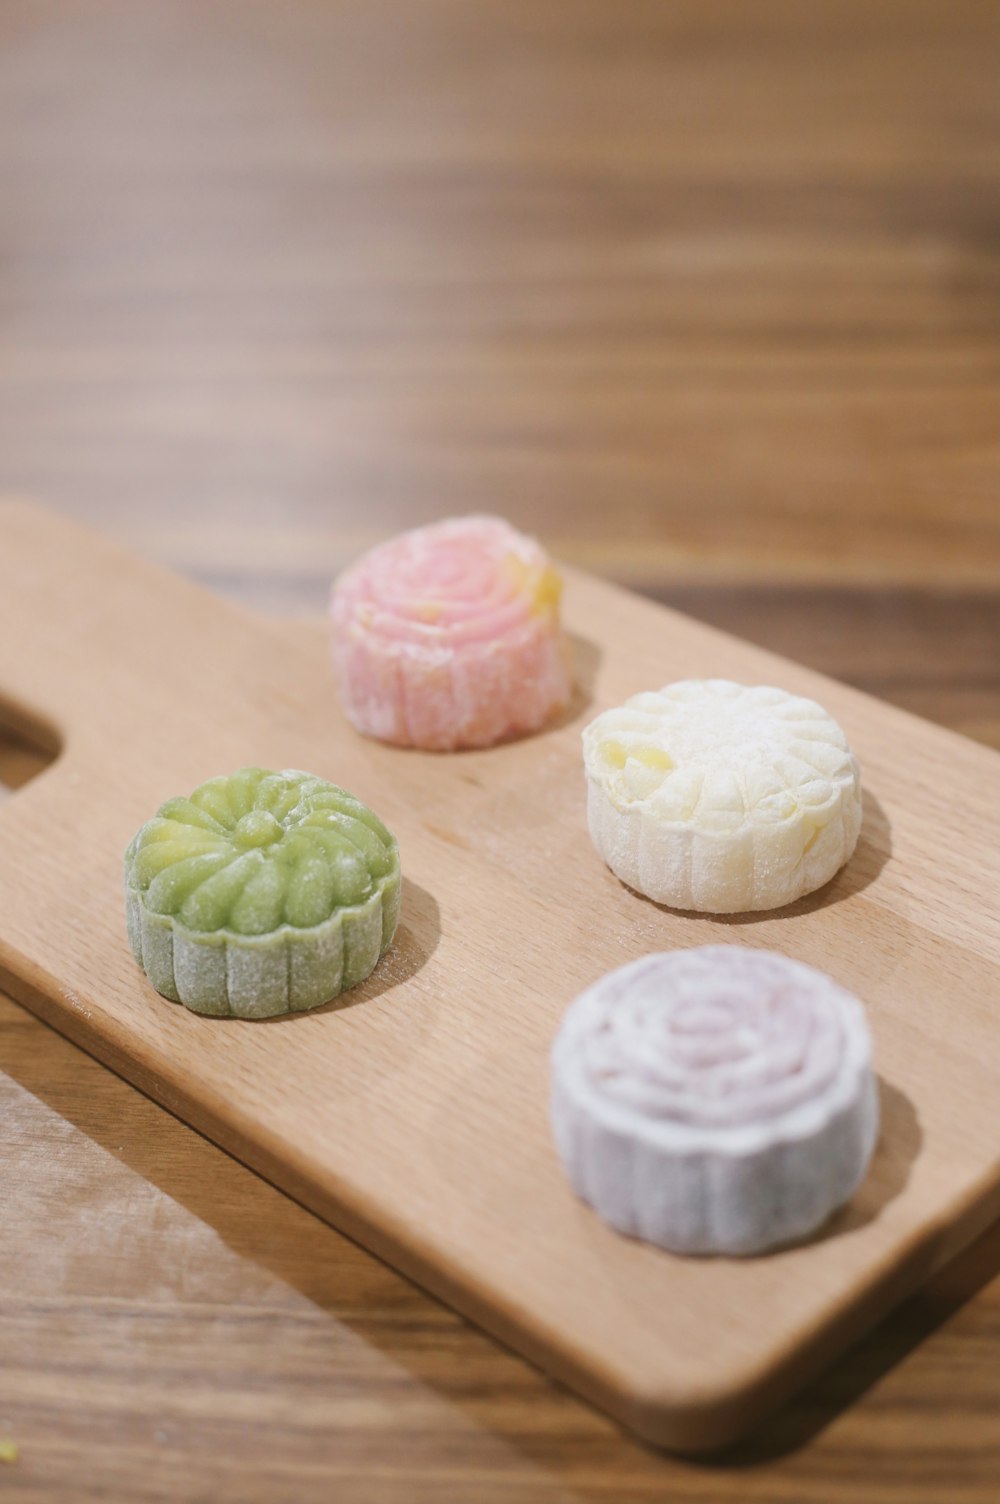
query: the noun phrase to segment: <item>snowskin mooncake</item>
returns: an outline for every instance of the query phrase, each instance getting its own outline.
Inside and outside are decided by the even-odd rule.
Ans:
[[[817,702],[772,686],[748,686],[721,679],[678,681],[655,691],[640,693],[598,716],[582,733],[588,792],[588,825],[595,848],[624,883],[653,900],[678,909],[715,913],[758,911],[784,906],[824,885],[852,857],[863,821],[860,770],[841,727]]]
[[[133,838],[125,857],[126,917],[132,953],[158,992],[200,1014],[261,1018],[315,1008],[366,979],[391,944],[398,918],[401,882],[397,840],[369,808],[338,786],[298,770],[277,772],[251,767],[205,782],[189,796],[169,799]]]
[[[441,751],[484,747],[540,729],[570,698],[569,650],[558,618],[562,582],[539,544],[497,517],[475,515],[454,518],[401,534],[369,552],[335,581],[331,597],[333,659],[342,702],[352,724],[365,735],[396,745]]]
[[[717,945],[648,955],[603,977],[570,1004],[553,1047],[551,1116],[556,1146],[573,1189],[613,1227],[679,1254],[752,1255],[807,1236],[852,1197],[866,1173],[878,1134],[878,1098],[868,1025],[860,1002],[827,975],[775,953],[734,945]]]

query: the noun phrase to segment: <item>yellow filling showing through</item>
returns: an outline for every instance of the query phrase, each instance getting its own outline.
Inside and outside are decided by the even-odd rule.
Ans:
[[[413,610],[413,615],[419,620],[428,624],[435,624],[443,614],[442,604],[429,600],[417,603]]]
[[[556,570],[549,565],[541,570],[525,563],[516,553],[508,553],[504,560],[504,566],[512,578],[516,591],[529,597],[531,610],[539,614],[556,613],[560,603],[563,585],[562,579]]]
[[[619,742],[607,741],[601,744],[601,753],[605,760],[617,769],[622,769],[629,758],[646,767],[661,772],[671,771],[675,765],[670,755],[661,749],[653,747],[641,747],[628,750]]]

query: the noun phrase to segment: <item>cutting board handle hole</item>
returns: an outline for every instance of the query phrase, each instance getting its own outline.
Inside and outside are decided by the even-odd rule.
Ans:
[[[62,751],[63,742],[59,732],[47,721],[0,698],[0,803],[50,766]]]

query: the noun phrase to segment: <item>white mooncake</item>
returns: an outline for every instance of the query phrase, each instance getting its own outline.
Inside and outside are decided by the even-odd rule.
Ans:
[[[590,835],[599,853],[621,881],[653,900],[679,909],[718,913],[765,910],[783,906],[823,886],[847,861],[855,849],[863,817],[859,767],[842,729],[817,702],[768,686],[747,687],[728,680],[680,681],[653,692],[641,693],[598,716],[583,732]]]
[[[552,1051],[551,1114],[555,1143],[573,1189],[613,1227],[677,1253],[751,1255],[812,1233],[852,1197],[865,1175],[878,1134],[878,1097],[867,1024],[860,1002],[823,973],[774,953],[730,944],[648,955],[603,977],[570,1004]]]

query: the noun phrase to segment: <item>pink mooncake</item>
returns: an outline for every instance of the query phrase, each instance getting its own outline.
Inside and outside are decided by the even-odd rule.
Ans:
[[[570,699],[569,653],[559,620],[561,581],[539,544],[496,517],[478,515],[452,519],[404,533],[367,553],[335,581],[331,601],[334,665],[346,714],[360,732],[391,744],[443,751],[482,747],[537,730]]]

